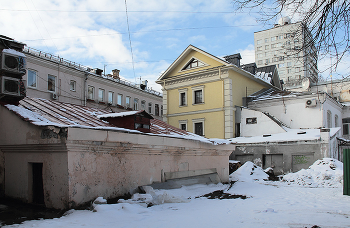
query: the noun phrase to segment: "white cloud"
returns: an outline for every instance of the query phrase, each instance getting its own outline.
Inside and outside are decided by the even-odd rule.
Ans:
[[[254,45],[251,44],[249,45],[244,49],[240,49],[235,52],[242,54],[241,55],[242,59],[241,60],[241,64],[246,64],[255,62],[255,52]]]

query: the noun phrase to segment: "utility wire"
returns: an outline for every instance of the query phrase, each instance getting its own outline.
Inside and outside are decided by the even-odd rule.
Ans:
[[[136,77],[135,73],[134,62],[133,52],[132,47],[131,38],[129,24],[128,16],[127,5],[127,1],[125,0],[125,8],[126,18],[127,22],[128,32],[130,47],[132,58],[132,64],[134,76],[134,78]]]

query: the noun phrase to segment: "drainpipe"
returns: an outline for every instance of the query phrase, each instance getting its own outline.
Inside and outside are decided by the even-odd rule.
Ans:
[[[87,84],[88,74],[86,71],[84,81],[84,98],[83,103],[84,101],[83,106],[86,106],[87,100]]]

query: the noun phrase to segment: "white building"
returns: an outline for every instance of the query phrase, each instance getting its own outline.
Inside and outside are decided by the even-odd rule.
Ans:
[[[311,82],[316,82],[318,79],[317,52],[312,40],[311,34],[305,25],[300,22],[295,23],[291,23],[291,21],[288,17],[284,17],[279,20],[279,23],[273,28],[257,32],[254,33],[255,51],[255,58],[257,66],[258,67],[269,65],[276,65],[278,68],[279,76],[284,82],[284,87],[288,89],[290,88],[301,87],[301,83],[304,78],[309,78]]]

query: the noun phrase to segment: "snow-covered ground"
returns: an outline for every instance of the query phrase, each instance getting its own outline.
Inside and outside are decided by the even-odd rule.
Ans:
[[[94,227],[187,227],[293,227],[311,227],[316,225],[320,227],[350,227],[350,196],[342,195],[342,186],[336,183],[343,181],[338,176],[341,163],[325,159],[317,162],[306,171],[299,171],[295,176],[294,180],[306,179],[310,179],[308,183],[318,183],[313,185],[305,184],[299,181],[293,181],[292,176],[286,181],[271,182],[262,180],[266,178],[261,168],[256,166],[252,163],[246,163],[231,176],[231,180],[239,180],[231,186],[220,184],[187,186],[180,189],[166,190],[151,190],[144,194],[134,195],[133,200],[129,200],[116,204],[99,204],[95,206],[95,211],[80,211],[72,210],[65,216],[57,219],[28,221],[20,225],[14,225],[6,227]],[[220,189],[225,193],[248,196],[246,199],[209,199],[205,197],[195,198]],[[328,181],[333,178],[335,184],[322,184],[322,180],[309,178],[325,172],[323,182]],[[147,208],[145,203],[142,203],[141,198],[146,202],[156,204]]]

